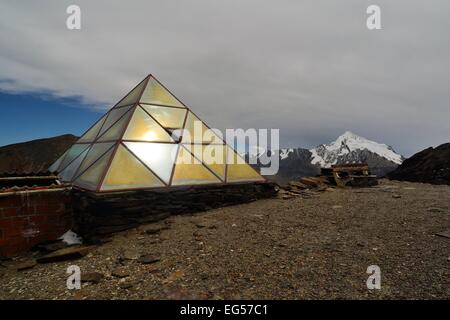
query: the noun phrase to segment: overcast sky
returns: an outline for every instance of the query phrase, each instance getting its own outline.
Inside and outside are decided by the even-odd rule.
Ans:
[[[220,0],[80,1],[0,1],[0,90],[22,94],[31,92],[52,94],[56,97],[80,96],[86,107],[107,109],[148,74],[152,73],[211,126],[219,128],[280,128],[282,146],[310,147],[333,140],[344,131],[349,130],[370,139],[391,145],[398,151],[407,156],[421,149],[450,141],[450,1],[375,0],[307,1]],[[66,7],[74,3],[81,7],[82,27],[78,32],[66,29]],[[366,27],[366,7],[374,3],[381,7],[382,30],[369,31]]]

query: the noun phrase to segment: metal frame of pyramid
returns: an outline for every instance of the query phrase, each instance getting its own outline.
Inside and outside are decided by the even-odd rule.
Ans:
[[[195,137],[187,141],[183,135],[178,140],[174,140],[171,134],[174,129],[191,130],[193,121],[201,121],[202,128],[211,129],[154,77],[150,74],[135,87],[80,137],[78,141],[57,160],[48,170],[59,173],[62,181],[71,183],[78,188],[96,192],[108,192],[201,185],[262,182],[267,181],[252,168],[218,135],[214,141],[204,142],[197,142]],[[213,146],[223,150],[223,155],[227,161],[222,164],[212,165],[204,162],[191,150],[197,147]],[[193,158],[193,164],[180,164],[176,162],[181,155]],[[229,157],[240,158],[239,163],[228,163]],[[168,158],[169,152],[175,152],[175,158]]]

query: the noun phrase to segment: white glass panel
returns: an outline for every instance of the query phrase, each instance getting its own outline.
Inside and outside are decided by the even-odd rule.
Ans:
[[[125,126],[127,126],[131,111],[123,116],[112,126],[102,135],[97,139],[97,142],[108,141],[113,141],[121,139],[123,133],[125,129]]]
[[[60,157],[49,167],[48,171],[53,172],[51,173],[55,172],[58,172],[58,170],[62,162],[62,161],[66,155],[66,153],[65,153]]]
[[[114,123],[128,111],[132,107],[125,107],[121,108],[113,109],[108,113],[106,120],[101,129],[98,136],[102,135],[105,131],[109,129]]]
[[[88,149],[87,149],[79,156],[69,165],[60,173],[61,180],[65,182],[70,182],[72,179],[75,173],[88,152]]]
[[[75,178],[81,174],[93,163],[98,159],[109,149],[115,144],[111,142],[112,143],[99,143],[93,144],[84,160],[80,166],[76,174]]]
[[[177,144],[159,143],[130,142],[124,142],[125,145],[142,161],[157,175],[161,178],[164,182],[169,183],[174,161],[175,161],[176,153],[178,146]]]
[[[96,191],[99,184],[104,174],[110,158],[113,149],[111,149],[97,161],[95,163],[73,182],[74,185],[83,188],[94,191]]]
[[[76,142],[93,142],[96,138],[106,118],[106,115],[105,115],[90,129]]]
[[[72,161],[79,155],[87,149],[91,145],[87,144],[74,144],[67,152],[65,157],[63,160],[59,169],[60,172]]]

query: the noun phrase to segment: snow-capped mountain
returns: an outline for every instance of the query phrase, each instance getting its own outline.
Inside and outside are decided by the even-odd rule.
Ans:
[[[302,148],[289,148],[270,152],[278,152],[279,156],[279,170],[277,176],[268,178],[280,181],[293,179],[304,176],[309,176],[319,174],[321,167],[329,167],[334,164],[357,163],[368,163],[372,173],[378,176],[383,176],[397,168],[398,165],[402,163],[403,157],[397,153],[389,146],[366,139],[351,132],[347,131],[330,144],[323,144],[309,150]],[[247,155],[247,161],[250,158],[258,158],[264,153],[260,151],[252,155]]]
[[[344,163],[367,162],[368,151],[369,152],[397,165],[401,164],[403,160],[403,157],[395,152],[392,147],[369,140],[359,136],[349,131],[347,131],[330,144],[322,144],[310,150],[312,157],[312,163],[317,164],[323,167],[330,167],[331,165]]]

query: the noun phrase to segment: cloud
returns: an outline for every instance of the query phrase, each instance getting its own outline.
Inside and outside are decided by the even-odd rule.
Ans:
[[[209,124],[219,128],[280,128],[281,145],[309,147],[332,140],[347,129],[371,139],[392,145],[396,150],[408,155],[426,147],[449,141],[450,93],[447,86],[450,81],[450,42],[447,35],[450,25],[448,1],[429,1],[425,7],[422,1],[401,0],[395,1],[377,0],[382,12],[382,30],[370,31],[365,27],[366,9],[373,2],[359,0],[325,1],[192,0],[188,1],[95,1],[80,0],[75,3],[81,7],[82,27],[81,31],[70,31],[65,28],[66,9],[73,1],[42,1],[31,3],[1,1],[0,26],[0,90],[16,92],[49,92],[57,97],[79,96],[91,108],[108,108],[150,72],[154,74]]]

